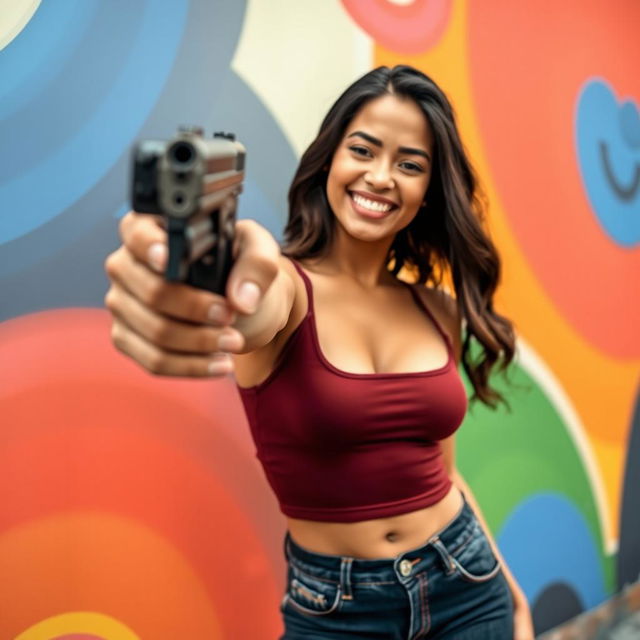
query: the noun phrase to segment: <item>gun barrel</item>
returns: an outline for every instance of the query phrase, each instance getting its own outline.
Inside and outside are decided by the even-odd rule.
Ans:
[[[169,141],[149,140],[140,142],[134,149],[134,169],[132,189],[132,203],[135,211],[164,215],[166,219],[169,236],[169,262],[166,275],[167,279],[183,281],[217,292],[223,291],[231,264],[231,249],[233,238],[237,200],[244,179],[246,150],[233,136],[218,133],[211,139],[205,139],[200,129],[179,130]]]

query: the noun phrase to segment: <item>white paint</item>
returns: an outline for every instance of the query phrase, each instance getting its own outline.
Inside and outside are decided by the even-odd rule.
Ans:
[[[0,50],[6,47],[24,28],[32,18],[40,4],[41,0],[0,0]]]
[[[315,137],[321,122],[329,108],[347,86],[372,68],[373,42],[351,19],[338,0],[280,0],[248,0],[244,25],[231,66],[259,97],[270,111],[299,157]]]
[[[603,540],[606,553],[610,555],[616,553],[618,548],[618,540],[613,538],[606,497],[605,488],[596,458],[586,435],[586,431],[578,413],[563,388],[560,382],[546,364],[522,338],[518,337],[514,361],[530,375],[542,389],[549,400],[564,422],[584,465],[602,526]]]

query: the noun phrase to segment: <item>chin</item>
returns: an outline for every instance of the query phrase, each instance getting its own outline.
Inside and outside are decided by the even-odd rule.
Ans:
[[[363,223],[346,225],[342,224],[342,228],[349,237],[362,242],[379,242],[388,239],[391,233],[384,231],[381,227],[376,228],[372,225],[365,222]]]

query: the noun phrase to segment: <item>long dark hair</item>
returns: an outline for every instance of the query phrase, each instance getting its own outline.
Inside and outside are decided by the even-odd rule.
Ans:
[[[430,124],[434,139],[434,159],[431,177],[425,198],[426,204],[407,227],[397,233],[388,253],[388,269],[396,276],[404,266],[417,275],[416,282],[441,287],[445,274],[451,279],[459,313],[466,326],[462,347],[461,361],[474,390],[471,400],[479,400],[495,408],[500,400],[508,405],[506,399],[488,384],[491,369],[497,364],[504,371],[512,360],[515,352],[515,337],[512,323],[493,309],[493,297],[500,278],[500,258],[488,234],[483,228],[485,205],[473,170],[463,148],[452,108],[446,96],[433,80],[414,67],[400,65],[393,68],[380,67],[368,73],[347,88],[331,108],[321,125],[318,135],[303,155],[289,191],[289,219],[284,234],[283,253],[297,260],[325,256],[333,239],[335,220],[326,196],[327,169],[350,121],[364,104],[378,97],[391,94],[412,99],[422,110]],[[472,336],[480,344],[480,356],[473,361],[471,351]]]

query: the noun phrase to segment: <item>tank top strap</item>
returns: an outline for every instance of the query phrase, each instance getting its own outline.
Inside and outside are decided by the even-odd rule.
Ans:
[[[426,304],[422,297],[417,291],[414,286],[405,282],[404,283],[409,289],[417,305],[424,310],[427,315],[435,326],[437,330],[442,336],[448,348],[453,352],[453,347],[451,339],[447,332],[443,328]]]
[[[292,263],[297,271],[300,275],[304,283],[307,294],[308,306],[308,313],[314,313],[313,293],[312,284],[310,279],[298,262],[292,258],[288,258]]]

